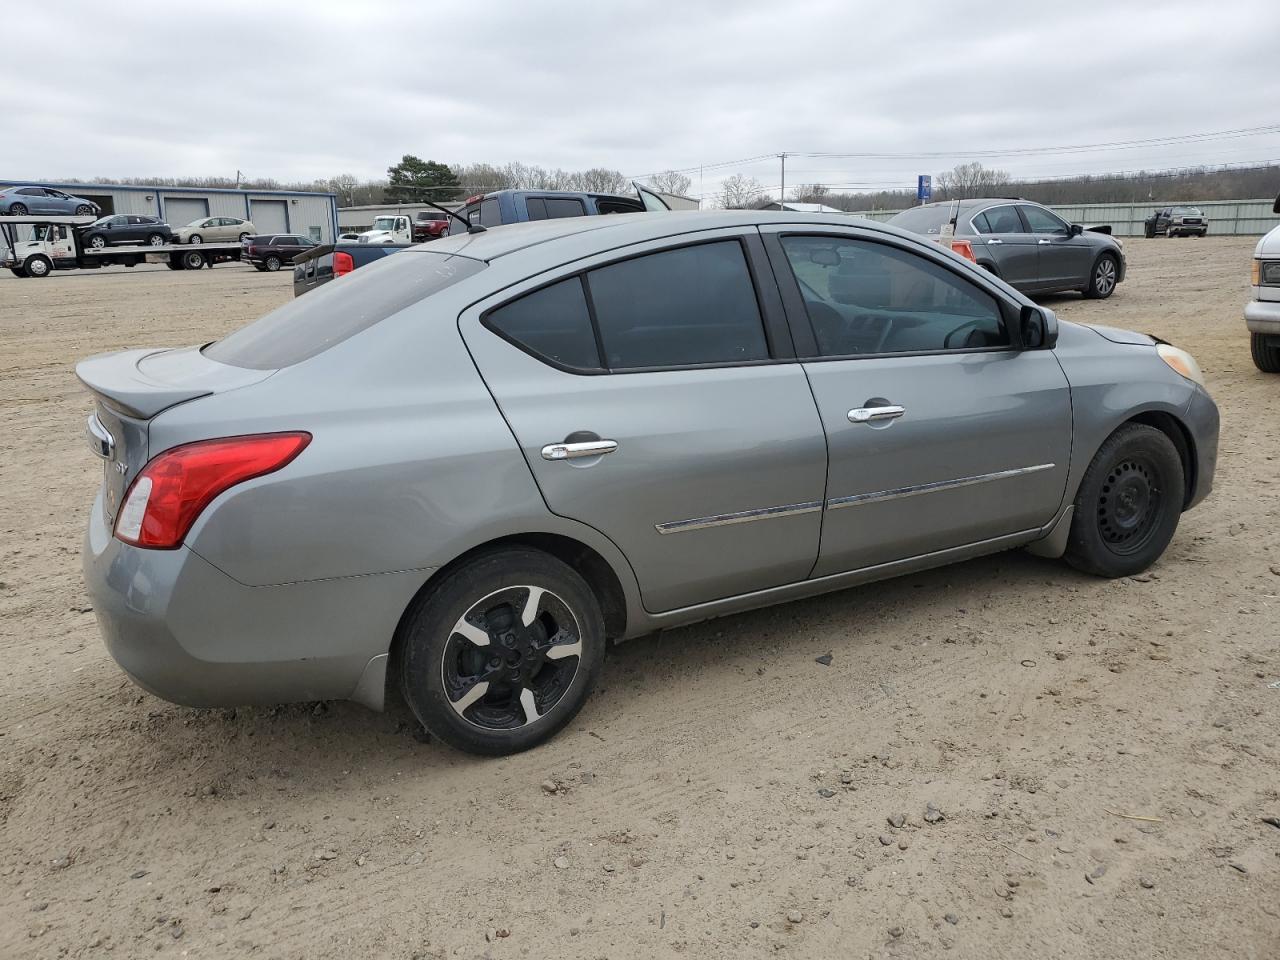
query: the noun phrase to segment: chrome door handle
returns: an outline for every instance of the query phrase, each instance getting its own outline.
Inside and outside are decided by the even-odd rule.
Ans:
[[[988,245],[1002,245],[1003,241],[998,238],[991,238],[986,241]]]
[[[1053,242],[1049,239],[1038,239],[1038,245],[1048,245]]]
[[[581,442],[565,442],[546,445],[541,450],[542,458],[548,461],[557,461],[598,456],[614,452],[618,447],[618,442],[610,440],[597,440]]]
[[[885,405],[887,406],[854,408],[848,411],[848,420],[853,423],[866,423],[875,421],[890,420],[901,417],[905,412],[905,407],[898,405]]]
[[[95,455],[105,460],[111,460],[114,456],[114,440],[112,436],[99,419],[98,415],[95,413],[88,416],[86,425],[87,433],[86,438],[89,446]]]

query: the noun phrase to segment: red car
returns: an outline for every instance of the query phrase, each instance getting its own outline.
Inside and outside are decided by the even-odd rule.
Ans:
[[[417,213],[412,223],[413,241],[420,242],[436,239],[448,233],[449,219],[445,213],[436,211],[422,211]]]

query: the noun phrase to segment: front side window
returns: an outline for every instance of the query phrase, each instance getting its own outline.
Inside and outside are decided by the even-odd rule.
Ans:
[[[1022,205],[1021,210],[1031,232],[1037,234],[1065,234],[1069,232],[1067,224],[1055,214],[1041,207],[1029,205]]]
[[[941,265],[909,250],[864,240],[826,236],[788,236],[781,242],[799,286],[820,356],[833,357],[1008,347],[1011,342],[995,297]]]
[[[612,370],[767,360],[769,351],[758,303],[742,245],[736,240],[725,240],[658,252],[625,260],[588,271],[587,280],[606,365]]]
[[[535,291],[487,313],[484,319],[485,325],[527,352],[554,365],[584,370],[600,370],[600,359],[581,277],[576,275]]]

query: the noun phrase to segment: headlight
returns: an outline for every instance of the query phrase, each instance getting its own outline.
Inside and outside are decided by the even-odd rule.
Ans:
[[[1204,387],[1204,380],[1202,372],[1197,362],[1190,353],[1166,343],[1157,344],[1157,352],[1167,365],[1184,377]]]

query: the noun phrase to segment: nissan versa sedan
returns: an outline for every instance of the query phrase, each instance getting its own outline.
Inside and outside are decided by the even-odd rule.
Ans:
[[[1207,496],[1214,476],[1219,416],[1190,354],[1146,335],[1061,322],[998,277],[925,239],[872,221],[784,213],[723,211],[546,220],[460,234],[385,257],[204,347],[132,350],[85,359],[76,371],[96,403],[86,432],[105,474],[89,518],[83,568],[109,652],[141,686],[179,704],[226,705],[345,697],[378,708],[397,689],[428,730],[459,749],[505,755],[540,743],[571,721],[602,671],[607,642],[1021,546],[1105,578],[1137,574],[1163,554],[1184,512]]]
[[[1080,292],[1089,298],[1108,298],[1124,278],[1126,266],[1122,241],[1111,236],[1107,227],[1090,229],[1068,222],[1046,207],[1029,201],[1010,199],[973,199],[927,204],[903,211],[887,221],[891,224],[938,240],[946,223],[955,219],[951,248],[1025,293]]]

